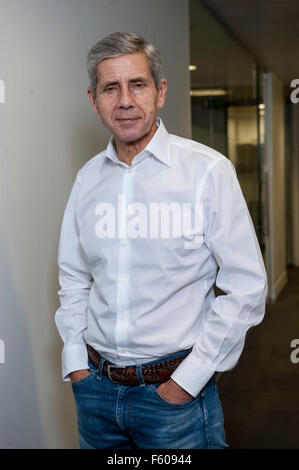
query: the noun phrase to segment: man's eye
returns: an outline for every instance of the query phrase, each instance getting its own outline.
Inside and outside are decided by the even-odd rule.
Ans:
[[[142,88],[144,84],[141,82],[137,83],[136,82],[133,86],[138,89]]]
[[[110,93],[115,91],[116,89],[116,87],[115,86],[111,86],[106,88],[106,92]]]

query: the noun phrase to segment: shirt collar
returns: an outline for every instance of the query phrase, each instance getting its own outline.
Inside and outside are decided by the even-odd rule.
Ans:
[[[163,123],[161,118],[158,117],[156,121],[158,128],[151,140],[147,145],[146,149],[163,163],[171,167],[171,159],[169,143],[169,135]]]
[[[169,144],[169,135],[161,119],[162,118],[157,117],[156,122],[158,128],[150,141],[143,151],[139,155],[146,151],[150,152],[154,156],[163,163],[167,165],[167,166],[171,166],[171,160]],[[111,136],[104,154],[107,157],[119,163],[119,159],[118,159],[113,141],[113,136]]]

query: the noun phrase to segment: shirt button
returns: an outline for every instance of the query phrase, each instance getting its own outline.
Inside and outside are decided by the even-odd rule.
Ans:
[[[128,170],[128,174],[129,172],[131,174],[133,170],[131,169],[133,168],[129,168]]]
[[[120,351],[120,352],[125,353],[126,351],[126,349],[125,348],[121,348]]]
[[[124,246],[128,245],[128,241],[126,240],[121,240],[120,244],[123,246]]]
[[[125,284],[127,280],[126,278],[122,278],[121,280],[120,278],[120,283]]]

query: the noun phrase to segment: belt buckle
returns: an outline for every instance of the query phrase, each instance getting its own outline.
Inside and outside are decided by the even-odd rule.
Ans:
[[[127,366],[119,366],[111,364],[108,364],[108,376],[110,380],[114,383],[118,384],[120,382],[117,382],[112,379],[110,374],[111,368],[121,368],[123,369]]]

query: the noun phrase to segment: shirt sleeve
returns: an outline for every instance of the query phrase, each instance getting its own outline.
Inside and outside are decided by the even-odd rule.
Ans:
[[[245,337],[248,329],[260,323],[264,316],[267,291],[267,278],[262,256],[251,218],[233,165],[228,159],[224,158],[214,164],[208,172],[203,190],[204,212],[204,235],[205,243],[219,266],[218,273],[216,277],[216,284],[225,294],[215,298],[205,314],[202,326],[202,332],[195,343],[191,352],[178,367],[170,377],[194,397],[199,393],[215,372],[231,370],[236,364],[244,347]]]
[[[78,229],[76,218],[76,205],[81,183],[81,177],[78,171],[64,214],[61,229],[58,252],[59,283],[61,288],[58,292],[60,303],[60,308],[56,311],[55,318],[55,322],[60,335],[64,343],[62,354],[62,377],[65,382],[70,380],[69,374],[76,370],[89,369],[88,358],[84,334],[87,327],[87,319],[86,315],[89,295],[90,290],[93,280],[87,264],[85,255],[80,244]]]

